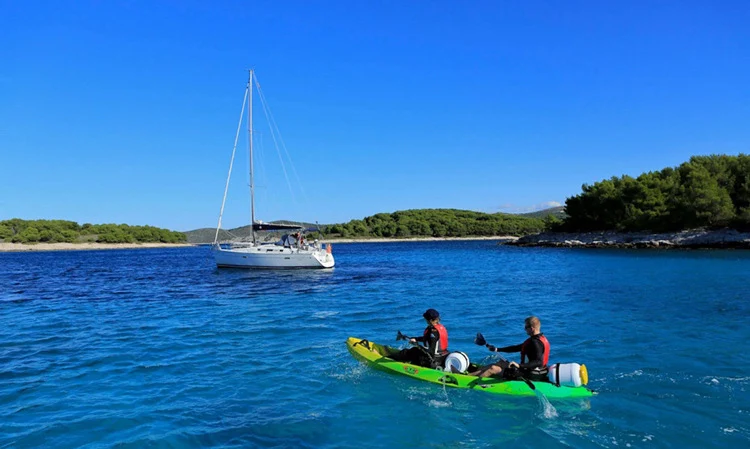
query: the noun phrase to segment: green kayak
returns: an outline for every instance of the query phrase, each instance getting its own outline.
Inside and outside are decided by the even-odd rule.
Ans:
[[[526,382],[519,380],[506,380],[488,377],[483,378],[433,369],[396,361],[389,357],[399,352],[399,349],[374,343],[363,339],[349,337],[346,343],[348,349],[355,358],[377,369],[389,372],[401,374],[422,380],[451,387],[471,389],[485,391],[490,393],[523,396],[534,396],[535,392]],[[578,387],[557,386],[549,382],[531,382],[535,389],[549,398],[574,398],[589,397],[593,395],[592,391],[582,386]],[[470,365],[470,370],[476,369],[476,365]]]

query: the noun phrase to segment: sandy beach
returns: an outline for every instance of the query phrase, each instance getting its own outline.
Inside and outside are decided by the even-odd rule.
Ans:
[[[118,244],[96,243],[42,243],[32,244],[6,243],[0,242],[0,252],[15,252],[38,251],[85,250],[120,249],[159,248],[185,247],[194,245],[188,244],[147,243],[126,243]]]

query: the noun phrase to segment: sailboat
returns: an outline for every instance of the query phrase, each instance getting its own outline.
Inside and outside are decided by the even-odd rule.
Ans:
[[[253,151],[253,123],[252,114],[254,89],[258,91],[258,95],[266,112],[265,101],[254,71],[250,70],[235,140],[215,237],[212,247],[212,251],[217,267],[252,268],[315,268],[324,269],[333,268],[335,263],[330,243],[324,245],[317,240],[305,241],[304,233],[316,230],[301,224],[265,223],[255,219],[255,193]],[[219,236],[227,195],[246,104],[248,109],[247,121],[250,176],[251,239],[247,241],[239,241],[219,242]],[[283,234],[274,241],[261,241],[257,234],[266,231]]]

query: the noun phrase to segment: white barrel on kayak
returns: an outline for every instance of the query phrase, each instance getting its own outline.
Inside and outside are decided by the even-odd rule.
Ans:
[[[548,376],[551,382],[558,385],[572,387],[579,387],[588,383],[588,376],[586,366],[582,364],[574,363],[559,364],[559,363],[549,366]]]
[[[446,357],[444,367],[445,365],[444,371],[449,372],[454,372],[452,367],[456,370],[454,371],[462,373],[468,369],[470,361],[468,355],[459,351],[455,351],[457,352],[452,352]]]

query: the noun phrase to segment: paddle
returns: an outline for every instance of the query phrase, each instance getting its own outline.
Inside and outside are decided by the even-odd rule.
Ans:
[[[409,340],[412,338],[403,334],[399,331],[397,331],[396,341],[397,340]]]
[[[488,347],[492,345],[487,343],[483,335],[479,331],[474,340],[474,342],[476,345]],[[536,390],[536,386],[529,380],[519,374],[519,379],[526,383],[527,387],[528,385],[531,390]],[[498,355],[501,360],[509,364],[509,361],[503,357]]]
[[[418,348],[428,357],[430,361],[434,361],[434,357],[431,355],[427,349],[417,343],[413,343],[409,342],[414,345]],[[396,341],[397,340],[410,340],[413,338],[403,334],[399,331],[397,331]]]

